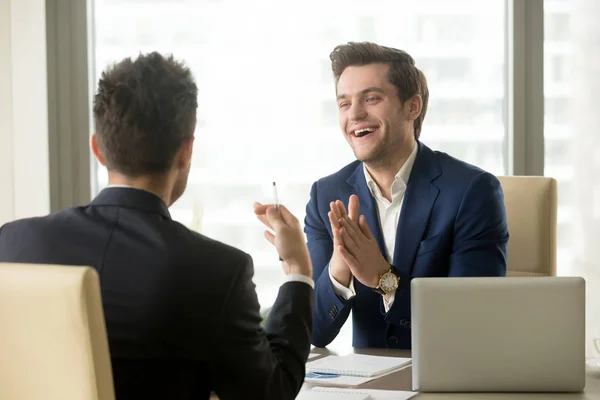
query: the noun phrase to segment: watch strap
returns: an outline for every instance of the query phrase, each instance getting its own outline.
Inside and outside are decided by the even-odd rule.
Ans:
[[[372,288],[373,291],[381,295],[385,295],[386,293],[379,287],[375,287],[377,288]]]

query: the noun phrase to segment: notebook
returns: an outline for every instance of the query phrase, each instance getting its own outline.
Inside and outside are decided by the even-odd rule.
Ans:
[[[307,373],[305,378],[305,382],[311,384],[331,386],[342,387],[355,387],[371,381],[377,378],[375,377],[361,377],[349,376],[333,374],[327,374],[311,373]]]
[[[327,394],[327,399],[347,399],[346,395],[350,394],[368,396],[367,399],[372,400],[407,400],[418,394],[416,392],[406,391],[383,390],[367,389],[345,389],[337,388],[315,387],[307,391],[323,394]],[[307,399],[314,399],[309,397]]]
[[[301,391],[295,400],[329,400],[333,399],[352,400],[372,400],[371,396],[367,394],[361,393],[344,392],[342,393],[334,393],[323,391],[305,390],[307,391]]]
[[[344,356],[328,356],[315,361],[309,362],[306,366],[306,371],[314,373],[336,374],[348,376],[365,377],[375,377],[409,365],[411,362],[411,358],[388,357],[357,354],[351,354]]]

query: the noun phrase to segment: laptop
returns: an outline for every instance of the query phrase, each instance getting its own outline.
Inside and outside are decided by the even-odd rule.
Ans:
[[[578,277],[494,277],[490,278],[414,278],[411,283],[412,337],[412,390],[423,392],[581,392],[585,386],[585,280]]]

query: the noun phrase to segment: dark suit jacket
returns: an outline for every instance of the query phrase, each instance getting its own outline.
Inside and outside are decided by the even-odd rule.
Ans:
[[[328,271],[328,265],[333,251],[332,232],[328,217],[329,203],[339,199],[347,206],[350,195],[357,194],[360,200],[360,214],[364,215],[383,255],[386,251],[379,223],[377,206],[367,186],[362,163],[355,161],[336,173],[313,183],[305,223],[308,245],[313,264],[313,275],[316,286],[316,300],[314,320],[313,345],[326,346],[334,339],[352,310],[353,314],[353,347],[411,348],[411,327],[410,282],[413,277],[438,277],[505,276],[506,271],[508,231],[502,189],[497,178],[490,174],[441,152],[435,152],[418,141],[418,151],[406,190],[398,223],[392,269],[401,278],[394,302],[389,312],[385,312],[381,296],[355,279],[356,296],[347,301],[334,294]]]
[[[117,399],[207,399],[212,389],[223,399],[294,399],[303,382],[311,335],[314,291],[307,283],[289,282],[282,286],[264,329],[260,328],[259,304],[252,279],[253,266],[251,257],[241,251],[193,232],[172,220],[164,203],[155,194],[130,188],[106,188],[88,206],[70,209],[45,217],[28,219],[9,223],[0,229],[0,262],[17,262],[92,266],[99,272]]]

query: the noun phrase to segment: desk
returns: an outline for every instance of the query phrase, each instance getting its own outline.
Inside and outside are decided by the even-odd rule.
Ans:
[[[551,400],[555,399],[566,400],[600,400],[600,372],[596,372],[588,371],[586,377],[586,387],[584,392],[580,393],[467,393],[419,393],[411,399],[420,400],[431,400],[435,399],[448,400],[497,400],[501,399],[518,400]],[[411,368],[409,367],[366,383],[357,388],[371,389],[412,391],[412,381]],[[352,352],[363,354],[382,356],[411,357],[409,350],[371,349],[344,349],[330,350],[326,348],[313,348],[310,353],[317,353],[323,355],[344,355]],[[305,383],[302,390],[308,389],[313,386]]]

